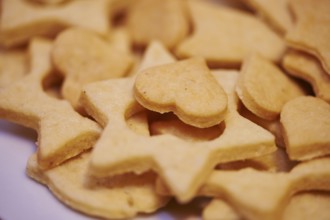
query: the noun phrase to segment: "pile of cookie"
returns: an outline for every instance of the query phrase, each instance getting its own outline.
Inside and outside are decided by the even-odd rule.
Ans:
[[[47,186],[55,196],[69,207],[91,216],[110,219],[132,218],[141,213],[155,213],[173,199],[180,204],[187,204],[196,198],[208,198],[207,203],[201,206],[200,215],[203,219],[329,219],[330,193],[330,0],[292,0],[244,0],[238,1],[212,0],[1,0],[0,43],[2,47],[0,58],[0,118],[35,129],[38,133],[37,152],[27,161],[27,174],[33,179]]]

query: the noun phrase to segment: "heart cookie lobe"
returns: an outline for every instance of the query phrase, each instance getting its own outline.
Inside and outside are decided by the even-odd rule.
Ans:
[[[223,121],[227,110],[227,97],[222,87],[217,82],[211,73],[205,62],[202,58],[193,58],[170,64],[162,65],[146,69],[139,73],[135,81],[134,90],[135,97],[139,103],[147,109],[161,113],[172,112],[178,116],[184,123],[197,127],[204,128],[213,126]]]

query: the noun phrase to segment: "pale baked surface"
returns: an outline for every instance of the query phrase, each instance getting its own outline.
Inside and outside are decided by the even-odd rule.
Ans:
[[[292,194],[306,190],[329,190],[330,185],[328,181],[320,181],[323,177],[327,178],[330,175],[328,167],[330,162],[329,158],[324,158],[297,165],[290,173],[273,173],[257,171],[249,168],[238,171],[215,171],[209,178],[201,189],[201,193],[205,195],[214,195],[218,197],[224,197],[240,214],[249,219],[279,219],[282,217],[284,208],[288,202]]]
[[[284,57],[282,62],[283,66],[287,71],[290,74],[296,77],[298,77],[308,82],[312,86],[316,96],[330,103],[330,76],[323,68],[318,60],[314,57],[306,53],[298,51],[289,51]]]
[[[259,20],[249,14],[241,11],[219,6],[203,1],[194,0],[189,2],[189,6],[194,28],[193,34],[184,40],[176,49],[175,53],[181,58],[197,56],[203,56],[211,66],[239,66],[245,57],[252,52],[260,53],[263,56],[273,61],[279,61],[285,50],[285,44],[283,40],[267,26]],[[221,31],[217,30],[221,27]]]
[[[299,84],[289,77],[270,61],[258,55],[252,55],[247,57],[242,66],[236,89],[238,95],[246,107],[252,112],[261,118],[269,120],[273,120],[277,118],[286,102],[299,96],[305,95],[305,92]]]
[[[136,1],[129,7],[128,26],[134,43],[140,46],[147,46],[151,41],[156,40],[161,41],[166,48],[173,48],[187,36],[190,28],[188,17],[189,16],[186,1],[176,0],[139,0],[141,1]]]
[[[318,1],[318,5],[312,0],[290,0],[290,5],[295,16],[297,21],[292,29],[288,33],[287,31],[286,40],[290,46],[306,52],[318,57],[327,73],[330,74],[330,44],[328,40],[330,36],[330,30],[329,26],[330,20],[330,16],[329,12],[330,2],[326,0]]]
[[[281,113],[281,121],[283,128],[283,135],[289,157],[295,160],[306,160],[327,155],[330,153],[330,116],[330,104],[316,97],[303,96],[292,100],[285,105]]]
[[[50,60],[50,52],[52,44],[47,40],[39,39],[35,39],[31,42],[29,52],[31,56],[30,65],[30,71],[24,77],[4,88],[0,92],[0,114],[2,118],[12,121],[37,130],[38,134],[38,158],[41,168],[48,168],[53,167],[70,158],[79,154],[85,150],[91,148],[100,134],[100,127],[93,121],[83,117],[73,110],[71,106],[67,101],[55,99],[44,92],[42,85],[43,80],[52,73],[52,66]]]
[[[196,218],[215,219],[228,218],[254,220],[296,218],[304,214],[311,219],[316,210],[322,218],[327,201],[320,198],[321,208],[314,208],[316,189],[323,195],[329,190],[330,117],[328,90],[327,54],[329,50],[327,41],[329,29],[328,2],[321,0],[316,4],[310,0],[270,0],[266,3],[258,0],[231,1],[225,0],[2,0],[0,4],[0,118],[35,129],[38,135],[29,139],[32,155],[27,166],[27,174],[48,187],[64,212],[84,218],[84,214],[107,219],[154,218],[172,217],[178,219]],[[57,218],[61,211],[44,204],[39,192],[25,189],[35,182],[27,182],[23,173],[14,170],[23,163],[21,152],[28,152],[15,144],[25,140],[24,128],[14,130],[9,122],[4,122],[5,128],[1,127],[0,169],[1,177],[0,198],[5,201],[0,208],[0,218],[11,219],[30,218],[35,219],[48,208],[53,213],[48,218]],[[301,190],[307,193],[306,199],[299,199]],[[36,201],[25,204],[31,194]],[[300,213],[294,210],[302,206],[307,207]],[[33,216],[24,214],[30,210]]]
[[[188,124],[198,127],[210,127],[220,123],[224,119],[227,109],[227,97],[221,86],[215,80],[203,59],[195,58],[174,63],[146,69],[138,73],[134,86],[134,91],[135,97],[139,103],[147,109],[162,113],[169,112],[173,112],[183,121]]]
[[[69,101],[75,109],[82,111],[83,107],[79,105],[79,98],[82,88],[89,83],[114,78],[124,77],[127,73],[133,62],[131,53],[129,49],[130,43],[128,39],[125,35],[128,34],[123,30],[113,30],[115,31],[124,33],[112,33],[113,38],[108,40],[94,32],[86,29],[78,28],[71,28],[62,32],[56,37],[52,51],[52,60],[55,66],[63,75],[65,79],[61,91],[63,97]]]
[[[130,174],[113,178],[108,178],[98,179],[88,176],[87,170],[90,152],[81,155],[51,170],[43,171],[38,167],[37,159],[37,155],[32,155],[28,162],[27,168],[27,172],[30,177],[47,186],[58,199],[62,201],[67,205],[72,208],[92,216],[110,219],[129,218],[134,216],[138,213],[149,213],[167,204],[168,198],[164,196],[157,195],[155,191],[154,183],[156,179],[156,175],[152,173],[148,173],[138,176]]]
[[[111,0],[100,0],[90,1],[86,0],[76,1],[70,1],[61,7],[53,7],[41,8],[37,6],[29,1],[21,0],[4,0],[2,3],[3,12],[1,13],[0,44],[6,47],[11,47],[27,43],[32,37],[39,36],[54,36],[64,29],[69,26],[82,27],[104,34],[110,31],[109,17]]]
[[[269,1],[257,0],[240,0],[257,13],[258,17],[259,16],[272,27],[277,31],[282,34],[285,34],[287,31],[292,29],[293,25],[293,20],[289,6],[288,2],[290,1],[286,0],[273,0]]]
[[[21,49],[15,49],[17,50],[3,51],[0,55],[0,88],[8,85],[18,80],[24,76],[28,71],[29,67],[28,62],[28,55],[26,51]]]

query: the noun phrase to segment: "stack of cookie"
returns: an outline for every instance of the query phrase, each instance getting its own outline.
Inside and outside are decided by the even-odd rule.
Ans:
[[[1,0],[0,43],[3,48],[0,55],[0,118],[5,119],[36,130],[38,134],[37,151],[27,161],[27,175],[47,186],[56,197],[70,208],[92,216],[110,219],[132,218],[141,213],[155,213],[172,199],[180,205],[188,204],[197,198],[209,198],[200,206],[199,215],[204,219],[329,219],[330,195],[330,79],[330,0],[319,0],[317,5],[311,0],[270,0],[266,3],[259,0],[224,1],[176,0]]]

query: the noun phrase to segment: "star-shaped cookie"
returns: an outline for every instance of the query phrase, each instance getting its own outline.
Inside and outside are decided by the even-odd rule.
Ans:
[[[101,130],[97,123],[89,119],[83,117],[73,110],[70,104],[66,101],[57,99],[48,95],[43,89],[43,80],[51,74],[52,68],[50,57],[50,52],[52,47],[52,43],[46,40],[37,38],[32,40],[29,49],[31,61],[30,64],[31,68],[29,73],[20,80],[0,90],[0,117],[32,128],[38,131],[38,161],[41,167],[46,169],[55,166],[87,149],[91,148],[100,134]]]
[[[133,91],[134,78],[116,79],[90,84],[84,88],[81,98],[82,103],[86,109],[98,122],[104,126],[104,130],[93,151],[90,163],[90,172],[98,176],[114,175],[132,171],[136,173],[141,173],[151,169],[155,170],[160,175],[179,201],[186,202],[190,200],[217,163],[249,158],[271,153],[276,150],[273,135],[255,124],[239,115],[237,111],[237,98],[234,91],[234,87],[238,74],[234,71],[224,72],[214,75],[228,95],[229,112],[225,118],[225,124],[226,128],[221,136],[209,142],[197,143],[191,143],[170,135],[163,135],[148,137],[139,135],[129,129],[125,119],[142,108],[134,98]]]

